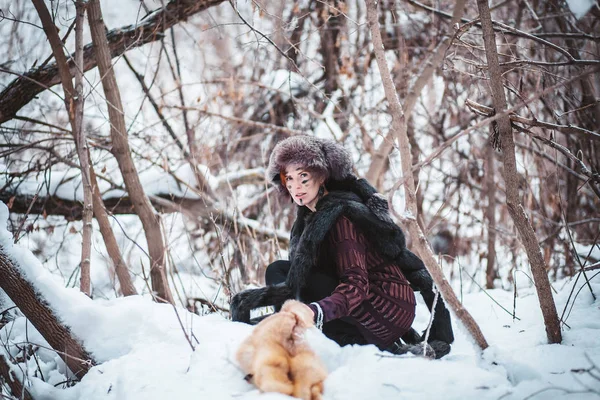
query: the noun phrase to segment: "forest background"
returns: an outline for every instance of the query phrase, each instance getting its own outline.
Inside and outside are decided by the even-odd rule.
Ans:
[[[389,199],[394,217],[410,234],[409,246],[421,254],[445,297],[480,349],[488,346],[462,308],[464,295],[497,289],[516,299],[535,286],[550,343],[560,343],[566,313],[552,302],[552,287],[580,278],[596,300],[590,282],[599,266],[600,206],[600,37],[598,33],[600,9],[593,1],[467,1],[423,3],[416,1],[157,1],[0,1],[0,198],[9,209],[8,227],[14,243],[30,250],[65,287],[75,287],[95,300],[108,300],[137,294],[202,315],[216,311],[227,315],[229,297],[249,285],[261,285],[265,266],[285,255],[296,208],[265,182],[264,171],[271,149],[280,139],[302,133],[340,141],[352,154],[358,175],[367,178]],[[3,326],[19,314],[13,303],[27,316],[4,279]],[[19,275],[19,264],[6,249],[0,252],[4,273]],[[41,304],[44,292],[29,279]],[[7,354],[17,351],[5,341]],[[51,314],[60,306],[49,303]]]

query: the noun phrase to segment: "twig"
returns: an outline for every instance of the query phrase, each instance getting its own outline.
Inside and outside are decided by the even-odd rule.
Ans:
[[[535,94],[524,101],[520,102],[514,106],[481,121],[459,132],[447,140],[435,149],[431,154],[421,161],[412,165],[411,174],[429,164],[438,157],[449,147],[460,138],[475,130],[480,128],[485,125],[489,124],[525,106],[556,89],[566,85],[583,77],[600,71],[600,67],[595,67],[577,76],[569,78],[564,81],[547,88],[541,92]],[[395,184],[391,191],[397,190],[400,186],[404,184],[405,177],[403,176]]]
[[[63,132],[71,134],[71,131],[63,127],[43,121],[27,117],[17,115],[12,119],[21,120],[27,122],[29,122],[54,128]]]
[[[590,171],[584,163],[580,159],[575,156],[565,147],[549,139],[536,135],[532,137],[539,140],[557,150],[573,161],[580,166],[581,171],[589,178],[588,182],[589,182],[592,189],[600,199],[600,189],[593,184],[600,184],[600,174]]]
[[[21,224],[20,222],[19,226],[13,236],[14,243],[17,243],[19,236],[21,230],[27,218],[30,213],[33,206],[37,200],[38,198],[39,193],[41,189],[42,185],[38,186],[37,191],[34,195],[26,212],[22,217]]]
[[[584,268],[585,271],[590,271],[598,269],[600,269],[600,262],[597,262],[589,266]]]
[[[143,77],[133,66],[126,55],[123,55],[123,59],[127,65],[138,81],[144,93],[150,102],[158,116],[163,126],[167,131],[183,154],[186,159],[190,157],[190,155],[184,146],[175,133],[173,129],[167,121],[163,114],[160,110],[159,106],[151,95],[150,90],[144,81]]]
[[[426,329],[425,336],[423,342],[423,355],[427,354],[427,348],[426,348],[428,341],[431,328],[434,320],[436,307],[439,296],[439,290],[436,289],[438,288],[434,288],[435,293],[433,303],[432,302],[433,306],[432,305],[429,321]]]
[[[586,285],[582,285],[577,292],[576,294],[575,292],[575,298],[574,298],[568,313],[566,317],[563,322],[567,320],[570,315],[570,313],[571,313],[575,303],[575,301],[581,291],[585,286]],[[597,276],[600,275],[600,272],[599,272],[595,274],[589,279],[591,280]],[[576,281],[574,284],[574,288],[576,286],[577,280]],[[565,311],[568,304],[568,302],[565,307]],[[579,272],[578,277],[582,274],[580,273]],[[562,316],[561,319],[562,321]]]
[[[465,273],[479,289],[483,291],[483,293],[487,296],[496,304],[502,309],[505,311],[515,319],[520,320],[520,318],[515,315],[514,310],[513,313],[512,313],[503,306],[490,295],[487,290],[480,285],[474,278],[475,277],[471,276],[465,269]]]
[[[268,37],[261,32],[256,29],[250,24],[246,21],[239,11],[233,0],[229,0],[230,5],[238,16],[247,27],[253,32],[259,35],[266,40],[285,58],[293,65],[296,70],[299,70],[298,66],[292,58],[291,58],[282,50]]]
[[[521,116],[514,114],[510,114],[511,121],[520,123],[531,126],[535,126],[550,129],[556,130],[566,134],[571,134],[586,135],[586,139],[588,138],[596,141],[600,141],[600,134],[583,128],[571,125],[564,125],[554,124],[542,121],[535,119],[528,119]]]
[[[184,334],[186,339],[190,346],[192,351],[196,350],[195,349],[195,348],[191,341],[190,337],[187,332],[185,328],[175,305],[171,301],[171,304],[176,315],[177,319]],[[161,299],[161,301],[167,303],[166,299]]]
[[[254,121],[236,117],[228,116],[222,114],[211,112],[205,109],[200,107],[186,106],[167,106],[165,107],[179,109],[185,111],[192,110],[197,111],[203,114],[220,118],[233,122],[256,128],[262,129],[266,129],[287,134],[291,136],[295,135],[304,134],[305,132],[298,130],[292,129],[282,126],[256,121]]]
[[[192,298],[188,298],[188,301],[198,302],[211,308],[215,311],[225,312],[229,312],[230,310],[223,307],[217,305],[213,302],[209,300],[203,298],[195,297],[190,297]]]
[[[566,226],[567,233],[572,247],[571,247],[576,259],[579,266],[581,274],[583,275],[586,281],[587,286],[588,286],[593,299],[596,300],[596,297],[594,293],[584,268],[584,264],[582,264],[578,253],[575,246],[575,242],[572,236],[570,229]],[[562,216],[565,226],[567,222],[565,212],[563,207],[562,212]],[[588,259],[594,247],[595,246],[591,246],[588,255]],[[598,238],[600,231],[596,237],[596,243]],[[587,263],[587,258],[586,261]]]

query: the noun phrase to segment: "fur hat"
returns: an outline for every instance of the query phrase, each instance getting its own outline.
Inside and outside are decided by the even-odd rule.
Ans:
[[[352,162],[349,152],[340,144],[333,141],[306,135],[296,135],[281,141],[276,145],[272,152],[267,170],[267,176],[270,181],[278,185],[281,190],[287,192],[281,183],[280,173],[290,164],[299,164],[323,176],[326,181],[331,180],[342,180],[352,176]]]

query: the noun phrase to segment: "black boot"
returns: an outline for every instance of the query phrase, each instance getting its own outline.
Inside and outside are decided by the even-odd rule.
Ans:
[[[394,354],[399,355],[410,353],[418,356],[422,356],[433,359],[439,357],[436,357],[436,353],[431,345],[427,343],[422,342],[417,344],[403,344],[399,342],[395,342],[389,347],[385,350]]]
[[[449,353],[451,349],[451,345],[443,341],[439,340],[433,340],[429,342],[429,344],[434,351],[435,352],[435,356],[436,360],[441,358]]]

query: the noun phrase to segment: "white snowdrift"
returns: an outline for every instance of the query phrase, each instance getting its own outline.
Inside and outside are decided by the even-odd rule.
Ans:
[[[11,234],[5,230],[8,211],[4,204],[0,204],[0,245],[19,269],[49,301],[55,311],[100,363],[73,387],[63,389],[59,383],[66,379],[64,365],[51,350],[39,350],[39,370],[33,357],[26,363],[31,390],[37,399],[73,400],[78,399],[124,399],[133,400],[193,398],[222,399],[284,399],[289,397],[277,394],[261,394],[243,379],[244,375],[236,366],[233,356],[237,346],[253,327],[232,322],[219,315],[197,316],[181,308],[152,303],[150,299],[139,296],[109,300],[91,300],[74,289],[64,289],[28,250],[12,245]],[[548,345],[535,293],[522,290],[516,301],[516,320],[491,301],[483,292],[465,295],[465,304],[481,327],[491,347],[480,356],[460,327],[455,327],[457,337],[451,353],[441,360],[432,361],[412,356],[394,356],[380,352],[373,346],[350,346],[341,348],[317,331],[308,332],[307,338],[325,362],[330,372],[325,385],[325,399],[435,399],[522,399],[527,397],[535,399],[599,399],[600,381],[581,371],[600,364],[600,301],[592,298],[589,288],[585,287],[579,292],[567,322],[571,329],[565,329],[563,345]],[[42,338],[24,318],[18,318],[0,330],[0,341],[12,352],[17,351],[13,344],[28,341],[46,346]],[[493,290],[488,293],[507,309],[512,310],[513,295],[505,291]],[[565,285],[556,297],[560,316],[575,280]],[[419,305],[417,323],[420,328],[426,324],[428,314],[423,305]],[[596,296],[600,296],[600,277],[591,279],[591,286]],[[575,289],[575,294],[582,286],[581,278]],[[186,334],[195,348],[191,349]],[[47,382],[40,379],[40,370]]]

